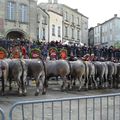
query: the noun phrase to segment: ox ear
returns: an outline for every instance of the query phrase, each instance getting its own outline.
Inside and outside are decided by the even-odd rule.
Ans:
[[[1,69],[4,70],[5,70],[5,66],[2,66]]]

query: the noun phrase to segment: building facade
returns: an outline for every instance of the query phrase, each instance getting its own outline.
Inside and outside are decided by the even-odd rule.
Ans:
[[[37,1],[35,0],[0,0],[0,32],[0,36],[9,39],[18,39],[16,38],[25,39],[36,40],[37,34],[36,27],[37,29],[37,9],[34,8],[37,8]]]
[[[38,25],[37,30],[37,40],[44,42],[49,42],[49,21],[50,19],[49,14],[39,7],[37,7],[37,21]]]
[[[116,16],[118,15],[116,14],[115,13],[114,17],[106,21],[101,24],[98,24],[98,25],[94,27],[94,35],[93,33],[94,41],[94,45],[107,46],[117,46],[115,45],[120,44],[120,18]],[[89,38],[90,40],[90,37]]]
[[[97,26],[94,27],[94,45],[101,45],[101,31],[102,27],[101,24],[98,23]]]
[[[102,25],[102,31],[101,29],[102,35],[102,40],[101,44],[104,45],[110,46],[112,46],[110,45],[115,46],[115,44],[120,43],[120,18],[116,16],[118,15],[116,13],[113,18],[109,19],[109,20],[104,22]]]
[[[48,13],[50,17],[49,23],[49,27],[50,35],[49,33],[50,38],[49,36],[50,39],[49,42],[54,41],[62,42],[62,15],[55,12],[56,11],[48,10]]]
[[[52,0],[48,0],[50,1],[47,3],[40,3],[39,5],[42,9],[55,11],[56,12],[60,14],[62,14],[63,18],[62,23],[62,40],[63,42],[68,41],[72,42],[73,43],[77,43],[79,44],[80,42],[88,44],[88,18],[82,14],[78,12],[78,10],[77,9],[73,9],[63,4],[59,4],[57,0],[54,0],[52,3]]]
[[[94,27],[91,27],[88,32],[88,45],[90,46],[94,46]]]

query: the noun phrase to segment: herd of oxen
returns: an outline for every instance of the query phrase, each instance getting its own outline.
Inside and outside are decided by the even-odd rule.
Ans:
[[[120,68],[120,63],[116,63],[109,61],[102,62],[100,61],[86,61],[78,60],[74,61],[62,60],[53,60],[55,61],[48,60],[44,61],[41,59],[3,59],[5,60],[0,60],[0,68],[1,88],[1,92],[3,96],[5,93],[5,88],[8,86],[11,91],[13,86],[12,83],[17,83],[18,93],[20,95],[26,95],[28,91],[27,90],[28,84],[27,86],[28,81],[28,77],[30,78],[34,78],[36,84],[36,88],[35,95],[39,95],[40,89],[42,92],[42,94],[45,94],[48,86],[48,82],[49,78],[53,76],[56,77],[60,77],[62,81],[61,90],[63,91],[67,89],[72,90],[76,85],[80,91],[83,87],[87,90],[93,88],[119,88]],[[78,83],[80,84],[76,84],[76,82]]]

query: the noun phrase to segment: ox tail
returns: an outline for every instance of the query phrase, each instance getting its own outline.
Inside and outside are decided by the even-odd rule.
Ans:
[[[86,62],[88,61],[83,61],[83,62],[85,66],[85,76],[84,74],[85,80],[85,85],[87,83],[88,79],[88,67]]]
[[[48,87],[47,80],[47,79],[46,66],[44,61],[41,57],[40,61],[41,59],[44,69],[45,76],[44,87]]]
[[[3,71],[4,69],[2,65],[2,61],[1,60],[2,72],[1,80],[2,84],[2,96],[4,94],[5,88],[5,82],[4,79],[5,81],[4,76],[4,72]]]
[[[71,71],[72,73],[71,69],[72,70],[71,66],[70,61],[67,60],[67,62],[69,66],[70,72],[68,76],[71,81]]]
[[[21,77],[22,87],[22,89],[24,85],[23,84],[24,71],[23,61],[20,59],[20,64],[22,68],[22,73]]]

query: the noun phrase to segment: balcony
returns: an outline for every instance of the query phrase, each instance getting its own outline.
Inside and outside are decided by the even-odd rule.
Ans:
[[[47,25],[47,22],[46,21],[42,21],[42,23],[43,25]]]
[[[78,23],[77,28],[80,29],[81,29],[80,25]]]
[[[70,24],[68,20],[65,20],[63,21],[64,23],[69,25]]]
[[[73,21],[71,25],[73,27],[75,27],[75,23]]]

